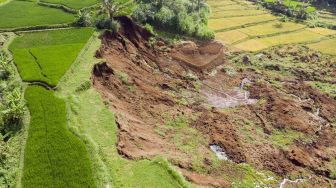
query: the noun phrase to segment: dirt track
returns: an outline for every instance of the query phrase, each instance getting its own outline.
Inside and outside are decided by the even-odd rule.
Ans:
[[[224,164],[214,167],[209,146],[215,144],[223,148],[230,160],[236,163],[249,163],[259,170],[270,170],[280,178],[295,174],[310,180],[305,185],[323,187],[327,185],[334,167],[330,164],[336,155],[336,132],[333,126],[336,120],[336,100],[307,85],[301,77],[277,78],[282,84],[281,90],[268,82],[269,76],[261,74],[252,68],[238,70],[234,75],[222,66],[230,63],[225,57],[225,47],[216,42],[209,42],[198,44],[191,42],[185,42],[175,45],[170,45],[162,40],[157,40],[153,45],[148,42],[151,35],[145,30],[125,18],[121,18],[123,29],[117,34],[106,33],[102,38],[102,45],[96,55],[106,59],[106,63],[97,64],[93,71],[93,79],[94,87],[101,92],[108,101],[111,108],[116,114],[116,120],[119,126],[118,143],[118,150],[120,154],[132,159],[150,158],[156,155],[163,155],[180,168],[184,175],[191,181],[201,186],[220,187],[229,187],[232,183],[229,178],[223,179],[223,175],[239,175],[239,171],[235,168],[229,169]],[[189,127],[196,130],[202,134],[206,142],[199,145],[197,150],[202,159],[201,169],[207,169],[201,172],[194,169],[193,153],[187,152],[180,148],[173,140],[177,132],[172,129],[164,129],[164,134],[158,134],[158,130],[167,122],[167,116],[171,119],[177,119],[181,116],[189,117]],[[277,147],[271,139],[275,133],[288,130],[304,136],[296,139],[285,147]],[[192,139],[189,134],[187,130],[184,137]],[[243,79],[247,80],[245,86],[241,86]],[[224,110],[213,106],[225,107]],[[330,71],[336,70],[332,67]]]

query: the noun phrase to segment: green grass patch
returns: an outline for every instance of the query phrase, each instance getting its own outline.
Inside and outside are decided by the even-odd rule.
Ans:
[[[220,32],[215,34],[215,38],[220,40],[228,44],[231,44],[244,39],[248,38],[249,36],[237,30],[230,30],[232,31]]]
[[[74,21],[75,16],[58,9],[41,6],[36,3],[37,2],[23,1],[14,0],[0,7],[0,19],[1,17],[0,25],[0,29],[19,28],[23,27],[38,26],[54,25],[59,24],[70,23]]]
[[[317,82],[309,82],[309,84],[315,88],[316,88],[323,92],[323,93],[327,93],[328,94],[336,99],[336,85],[334,84],[332,84],[320,82],[315,81]]]
[[[79,9],[91,6],[101,1],[97,0],[42,0],[42,2],[57,4],[60,4],[71,8],[78,9]]]
[[[305,143],[309,143],[311,142],[313,138],[309,137],[303,133],[293,130],[287,129],[285,130],[275,130],[269,138],[273,145],[278,147],[284,149],[290,145],[296,140],[297,140],[301,141]]]
[[[97,187],[93,177],[92,166],[85,146],[80,139],[71,133],[67,128],[67,122],[66,105],[63,100],[54,96],[54,92],[43,88],[39,86],[31,86],[26,89],[25,98],[27,101],[31,116],[30,126],[29,126],[27,143],[25,148],[22,187],[38,187]]]
[[[69,106],[69,127],[77,132],[85,140],[87,145],[93,145],[93,147],[88,147],[90,150],[90,155],[99,160],[94,160],[95,174],[101,174],[99,186],[104,188],[108,184],[112,187],[187,187],[187,184],[181,175],[177,172],[161,158],[157,158],[153,160],[144,160],[134,161],[125,159],[119,155],[116,147],[117,139],[117,133],[118,129],[115,120],[114,113],[109,110],[101,96],[93,87],[80,92],[75,91],[84,83],[90,80],[92,68],[94,64],[100,62],[94,56],[96,51],[100,46],[100,41],[96,36],[90,40],[83,53],[61,80],[58,86],[57,95],[65,99]]]
[[[57,85],[58,81],[64,74],[75,60],[78,54],[94,31],[92,28],[85,28],[83,29],[71,29],[47,31],[40,32],[26,33],[23,34],[14,40],[10,47],[10,49],[14,56],[14,60],[17,66],[21,76],[24,81],[38,81],[46,83],[53,86]]]
[[[227,29],[235,27],[239,27],[243,25],[256,23],[274,20],[277,19],[275,16],[268,14],[264,15],[250,16],[238,17],[226,18],[214,19],[210,19],[209,22],[209,28],[214,30],[216,31],[224,29]]]
[[[336,43],[336,39],[328,39],[330,40],[325,40],[315,43],[314,43],[307,45],[308,47],[312,49],[317,50],[323,53],[332,55],[336,55],[336,51],[335,49]]]

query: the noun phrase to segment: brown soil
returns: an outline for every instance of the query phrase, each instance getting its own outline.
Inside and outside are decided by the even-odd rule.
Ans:
[[[290,78],[282,80],[284,87],[280,91],[264,80],[263,76],[250,69],[242,70],[234,75],[229,75],[224,69],[222,65],[226,63],[225,56],[225,47],[214,41],[197,43],[188,41],[173,45],[169,45],[163,40],[159,39],[152,45],[149,41],[151,34],[127,18],[120,18],[122,29],[116,34],[105,33],[102,37],[102,45],[96,56],[104,58],[106,62],[98,64],[93,68],[93,85],[109,102],[111,108],[115,113],[119,129],[118,138],[118,150],[120,154],[130,159],[151,158],[156,155],[162,155],[181,168],[181,172],[191,181],[203,187],[229,187],[232,182],[227,178],[223,178],[223,174],[235,176],[238,172],[223,165],[212,168],[212,162],[209,157],[211,153],[208,145],[215,144],[221,146],[225,151],[231,161],[238,163],[248,163],[260,170],[268,170],[283,178],[291,174],[300,174],[309,179],[311,186],[324,186],[328,184],[327,180],[330,176],[332,169],[329,163],[336,155],[335,131],[332,126],[336,119],[336,100],[308,86],[301,78]],[[204,157],[202,167],[205,171],[198,171],[194,169],[192,159],[194,154],[180,149],[172,140],[176,132],[168,131],[163,134],[158,134],[158,128],[167,122],[167,113],[172,120],[182,115],[190,118],[190,127],[195,129],[202,133],[208,142],[199,147],[198,152]],[[303,134],[311,139],[309,143],[295,140],[287,148],[275,147],[270,138],[275,131],[292,130]],[[246,91],[249,99],[255,99],[256,103],[248,103],[238,91],[243,78],[248,78],[251,82]],[[220,103],[226,103],[229,99],[229,110],[222,110],[209,103],[209,93],[221,97]],[[254,122],[248,129],[248,134],[245,129],[247,122]],[[196,84],[202,84],[201,91],[197,88]],[[252,137],[252,141],[247,140],[248,136]],[[320,113],[316,115],[317,108]],[[259,128],[263,131],[258,132]]]

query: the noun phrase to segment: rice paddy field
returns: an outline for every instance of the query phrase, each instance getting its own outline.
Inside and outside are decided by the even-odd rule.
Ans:
[[[212,10],[212,13],[209,22],[209,27],[215,31],[215,38],[225,43],[237,50],[251,51],[253,52],[263,50],[277,45],[296,44],[302,44],[326,54],[336,55],[335,44],[336,30],[318,27],[311,28],[305,23],[298,23],[290,21],[285,22],[281,21],[280,17],[273,15],[267,10],[261,8],[248,1],[239,0],[235,1],[229,0],[210,0],[208,2]]]
[[[16,65],[21,76],[24,81],[35,82],[42,82],[52,86],[56,86],[59,80],[64,74],[75,60],[78,54],[92,34],[93,32],[93,28],[85,28],[83,29],[70,29],[56,30],[36,32],[24,33],[17,37],[10,46],[10,49],[13,54]]]
[[[56,4],[60,4],[66,6],[70,8],[77,9],[81,9],[85,7],[91,6],[96,4],[100,1],[98,0],[42,0],[41,2]]]
[[[46,187],[97,187],[93,177],[92,167],[88,153],[84,145],[79,138],[70,132],[67,128],[67,122],[66,105],[64,101],[54,96],[54,91],[48,90],[39,86],[31,86],[26,89],[25,96],[30,111],[31,117],[24,157],[24,165],[22,181],[22,186],[27,188]]]
[[[13,0],[10,2],[0,6],[0,30],[4,29],[8,29],[28,27],[45,26],[49,25],[66,24],[72,23],[75,19],[75,15],[67,13],[59,9],[51,8],[45,6],[41,6],[36,3],[38,2],[27,1]]]

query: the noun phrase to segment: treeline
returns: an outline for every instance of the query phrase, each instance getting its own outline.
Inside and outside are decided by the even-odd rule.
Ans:
[[[209,13],[210,15],[210,9],[204,0],[102,0],[102,7],[97,7],[83,11],[79,11],[76,23],[79,26],[87,26],[94,25],[99,29],[107,29],[113,32],[117,31],[120,26],[114,17],[127,15],[130,16],[138,22],[144,25],[149,25],[155,29],[167,31],[177,34],[185,35],[195,37],[201,39],[210,39],[214,38],[214,33],[207,28]]]
[[[259,3],[263,5],[263,6],[276,12],[284,14],[290,17],[294,17],[300,19],[310,19],[315,17],[316,15],[316,8],[306,1],[307,2],[292,0],[258,0]]]
[[[163,30],[181,34],[195,37],[203,39],[210,39],[214,37],[214,33],[208,29],[207,25],[208,21],[208,17],[210,13],[210,9],[204,0],[139,0],[137,8],[134,11],[132,15],[139,22],[144,24],[147,23],[152,25],[159,30]]]

